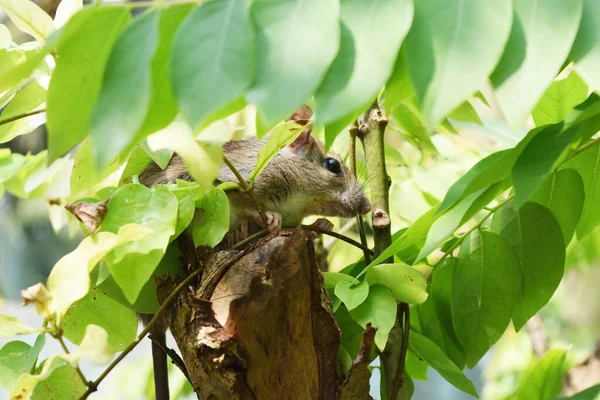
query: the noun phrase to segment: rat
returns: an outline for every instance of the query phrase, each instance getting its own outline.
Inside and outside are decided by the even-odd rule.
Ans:
[[[323,143],[312,136],[312,128],[309,122],[313,111],[307,106],[303,106],[287,119],[294,120],[306,126],[297,138],[289,145],[282,148],[254,181],[253,193],[265,212],[267,219],[267,228],[271,231],[276,231],[283,226],[294,227],[300,224],[303,218],[308,216],[343,217],[348,218],[368,213],[371,208],[369,201],[361,186],[343,162],[340,156],[332,152],[325,152]],[[259,151],[268,139],[268,135],[261,139],[251,138],[227,142],[223,148],[223,154],[246,180],[254,168]],[[179,156],[174,155],[164,171],[153,162],[139,175],[139,182],[147,186],[174,183],[177,179],[193,181]],[[233,229],[242,215],[250,217],[260,224],[264,224],[247,193],[236,191],[228,192]],[[217,176],[217,182],[238,182],[237,177],[224,163]],[[327,231],[333,229],[333,224],[326,219],[320,218],[312,226]]]
[[[344,164],[340,156],[332,152],[325,152],[323,143],[312,136],[312,128],[309,122],[313,111],[306,104],[288,118],[306,126],[297,138],[289,145],[282,148],[254,181],[253,193],[265,212],[267,228],[271,231],[277,231],[282,225],[294,227],[300,224],[304,217],[316,215],[350,218],[359,214],[363,215],[371,211],[371,205],[361,186],[350,171]],[[259,151],[268,139],[268,135],[263,139],[252,138],[227,142],[223,147],[223,154],[246,180],[254,168]],[[169,400],[167,368],[167,356],[163,350],[166,346],[165,333],[168,325],[165,319],[151,329],[156,394],[157,400]],[[149,187],[154,185],[175,183],[177,179],[193,181],[180,157],[175,154],[164,170],[152,162],[139,176],[139,182]],[[230,191],[228,195],[231,219],[230,229],[234,228],[242,216],[252,217],[257,223],[264,224],[248,194],[240,191]],[[224,163],[217,176],[217,182],[238,182],[237,177]],[[320,218],[312,226],[325,231],[330,231],[334,226],[328,219]],[[145,326],[153,315],[141,314],[140,318]]]

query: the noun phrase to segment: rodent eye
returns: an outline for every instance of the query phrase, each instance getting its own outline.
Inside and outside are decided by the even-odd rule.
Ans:
[[[339,162],[336,159],[332,158],[326,158],[323,163],[323,166],[329,171],[333,173],[337,174],[341,173],[341,166]]]

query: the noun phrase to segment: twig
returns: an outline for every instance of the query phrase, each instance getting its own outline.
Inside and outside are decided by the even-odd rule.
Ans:
[[[228,167],[234,174],[239,181],[240,185],[245,193],[249,195],[257,210],[257,211],[265,226],[268,226],[267,218],[265,213],[253,192],[252,189],[236,168],[228,159],[225,155],[223,158],[225,163]]]
[[[87,391],[79,399],[83,400],[88,398],[90,394],[96,391],[98,386],[122,359],[130,353],[145,336],[149,333],[153,326],[158,320],[160,315],[169,307],[171,303],[176,297],[180,291],[184,288],[195,278],[202,272],[202,269],[197,269],[185,278],[169,295],[161,305],[150,321],[142,331],[126,349],[118,356],[94,382],[89,382]]]
[[[270,232],[266,229],[262,230],[249,236],[243,240],[230,247],[228,250],[234,250],[244,246],[246,244],[257,238],[261,237]]]
[[[579,154],[583,152],[596,144],[600,142],[600,137],[594,139],[579,147],[564,160],[560,165],[561,165],[565,163]]]
[[[164,353],[168,355],[171,359],[173,364],[175,364],[181,371],[184,376],[190,381],[190,379],[185,364],[181,358],[177,353],[177,352],[163,344],[161,340],[157,340],[150,335],[149,337],[157,346],[161,348]]]
[[[348,237],[338,233],[331,231],[325,231],[314,227],[310,225],[301,225],[302,229],[312,231],[333,237],[343,241],[356,247],[362,250],[370,255],[374,255],[374,252],[370,249],[362,244]]]
[[[356,165],[356,136],[358,129],[358,125],[356,122],[349,128],[349,134],[350,138],[349,145],[350,170],[354,177],[357,178]],[[361,242],[363,246],[368,248],[368,246],[365,229],[364,228],[364,223],[363,219],[361,215],[357,215],[356,218]],[[370,254],[366,251],[363,250],[365,263],[370,265],[371,259]]]
[[[70,354],[70,352],[67,347],[62,336],[62,331],[57,334],[52,336],[59,341],[60,344],[66,354]],[[85,377],[82,372],[78,364],[77,366],[76,364],[75,369],[78,375],[84,384],[85,385],[87,386],[91,383]]]
[[[0,126],[6,124],[13,122],[17,120],[25,118],[34,115],[44,112],[46,112],[46,111],[45,107],[44,109],[40,109],[20,114],[0,120]]]

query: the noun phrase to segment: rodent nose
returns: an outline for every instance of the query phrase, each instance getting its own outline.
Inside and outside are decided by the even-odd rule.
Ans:
[[[371,205],[368,203],[362,207],[361,212],[360,210],[361,215],[365,215],[366,214],[370,211],[371,211]]]

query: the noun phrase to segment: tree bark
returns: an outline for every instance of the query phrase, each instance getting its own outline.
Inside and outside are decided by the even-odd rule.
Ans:
[[[291,234],[265,238],[241,251],[205,252],[199,256],[204,268],[201,280],[180,293],[170,310],[170,328],[180,350],[191,382],[199,399],[338,399],[344,386],[356,382],[345,382],[338,358],[340,334],[322,278],[315,260],[312,235],[299,230]],[[158,294],[161,302],[178,284],[173,277],[167,275],[158,281]]]

